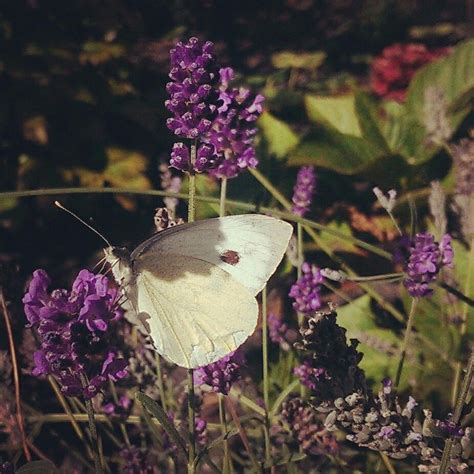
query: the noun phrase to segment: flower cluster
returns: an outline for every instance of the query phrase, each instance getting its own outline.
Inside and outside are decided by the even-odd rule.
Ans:
[[[302,166],[298,172],[296,183],[293,189],[293,193],[292,202],[293,202],[292,211],[295,214],[302,217],[309,211],[315,190],[316,184],[316,176],[313,166]]]
[[[288,324],[283,321],[283,319],[272,313],[270,313],[267,319],[268,329],[268,333],[270,340],[281,347],[285,351],[290,350],[290,345],[295,342],[296,338],[296,330],[289,328]]]
[[[339,398],[334,401],[334,410],[329,413],[325,422],[326,428],[332,431],[339,429],[346,431],[346,438],[359,446],[383,452],[392,457],[402,459],[412,454],[419,454],[422,437],[422,425],[415,420],[415,408],[417,404],[411,396],[406,405],[402,407],[392,389],[392,382],[387,379],[377,397],[371,398],[360,392],[355,392],[343,398]]]
[[[338,397],[344,396],[356,390],[365,391],[365,379],[364,372],[357,366],[364,355],[357,351],[358,340],[352,339],[348,345],[345,334],[346,330],[337,324],[335,311],[328,312],[318,312],[308,320],[306,328],[301,329],[302,340],[295,346],[304,351],[306,358],[305,364],[296,369],[303,383],[312,389],[312,394],[316,400],[333,400]]]
[[[449,48],[428,49],[424,44],[414,43],[401,44],[397,43],[387,47],[383,50],[381,55],[374,60],[371,66],[371,86],[373,91],[379,96],[384,98],[402,102],[405,98],[407,88],[412,78],[418,69],[424,65],[449,53]]]
[[[228,394],[233,383],[240,379],[240,370],[243,363],[243,357],[241,351],[236,351],[211,364],[196,369],[194,373],[195,381],[196,385],[208,385],[213,392],[220,393],[226,395]]]
[[[217,85],[219,78],[218,69],[213,51],[213,44],[209,42],[201,43],[197,38],[193,37],[186,43],[178,42],[175,48],[170,51],[171,65],[169,76],[172,81],[167,84],[166,89],[170,97],[164,104],[173,115],[167,122],[167,126],[176,135],[182,138],[197,140],[208,132],[217,113],[218,104],[220,103]],[[171,156],[170,165],[181,170],[191,171],[191,157],[189,147],[180,142],[174,144]],[[193,168],[194,172],[202,172],[212,165],[213,156],[213,149],[206,145],[201,145],[197,150]]]
[[[107,277],[84,270],[80,271],[75,280],[70,291],[59,289],[48,292],[51,280],[44,270],[35,270],[28,291],[23,299],[25,313],[30,324],[36,331],[42,348],[34,353],[35,367],[32,374],[38,376],[51,374],[56,377],[64,394],[71,396],[82,395],[86,398],[92,398],[99,392],[109,379],[115,381],[126,376],[126,360],[119,358],[116,349],[108,347],[107,336],[113,322],[122,317],[122,312],[118,305],[119,293],[115,288],[110,287]]]
[[[170,165],[180,170],[201,173],[206,171],[218,178],[229,178],[237,176],[243,169],[256,167],[258,163],[253,145],[254,137],[257,131],[254,124],[262,112],[263,96],[252,94],[248,89],[229,87],[235,73],[230,67],[218,70],[211,42],[202,43],[196,38],[192,38],[186,43],[178,43],[175,49],[171,50],[171,71],[169,77],[173,80],[166,85],[170,98],[164,105],[174,114],[167,122],[168,127],[178,136],[200,142],[195,151],[196,156],[191,156],[190,148],[182,142],[174,143],[171,155]]]
[[[282,420],[287,424],[293,437],[298,443],[304,453],[309,455],[336,454],[339,447],[335,436],[330,433],[324,426],[323,422],[319,420],[316,413],[312,407],[307,404],[303,399],[294,397],[288,400],[283,403],[281,413]]]
[[[448,234],[444,234],[440,243],[436,242],[433,235],[425,232],[416,235],[409,247],[409,256],[406,268],[406,277],[403,283],[412,297],[422,297],[430,295],[432,291],[429,284],[435,280],[438,273],[443,266],[451,266],[453,259],[453,252],[451,244],[451,236]]]
[[[164,103],[167,108],[174,116],[167,120],[167,126],[176,135],[183,138],[196,139],[204,134],[209,130],[216,112],[218,103],[218,96],[215,86],[218,79],[218,71],[212,43],[208,41],[203,44],[196,38],[192,36],[187,43],[178,42],[175,48],[170,51],[171,65],[169,76],[171,80],[166,86],[170,99]]]
[[[232,68],[222,68],[220,72],[221,83],[219,97],[222,103],[218,110],[218,115],[214,121],[204,141],[213,147],[216,158],[215,168],[211,170],[211,174],[218,178],[230,178],[234,177],[247,168],[255,168],[258,163],[253,145],[254,137],[258,132],[254,124],[262,112],[264,97],[259,94],[255,96],[247,88],[232,88],[228,85],[234,77],[234,72]]]
[[[322,304],[320,298],[320,285],[323,280],[320,270],[315,266],[305,262],[302,266],[302,275],[290,289],[289,296],[295,300],[293,306],[297,312],[307,315],[311,315],[317,310],[321,308]]]
[[[120,471],[124,474],[152,474],[156,472],[153,466],[149,461],[146,451],[136,446],[131,445],[131,446],[124,448],[120,453],[123,463]]]

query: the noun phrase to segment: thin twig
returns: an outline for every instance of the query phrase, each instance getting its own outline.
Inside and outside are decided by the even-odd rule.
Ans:
[[[18,423],[22,441],[23,451],[27,460],[31,462],[31,457],[24,428],[24,420],[21,405],[21,400],[20,385],[19,372],[13,333],[10,321],[10,317],[4,295],[3,288],[0,287],[0,301],[8,336],[9,346],[12,362],[13,375],[15,392],[16,411]]]

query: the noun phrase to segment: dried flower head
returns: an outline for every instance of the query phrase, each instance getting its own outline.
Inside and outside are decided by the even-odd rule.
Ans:
[[[388,197],[386,197],[384,193],[378,187],[374,187],[373,192],[377,198],[378,201],[383,208],[390,214],[395,206],[397,194],[396,190],[392,189],[388,191]]]
[[[293,204],[292,209],[293,213],[302,217],[309,211],[315,191],[316,183],[316,178],[315,171],[313,166],[302,166],[298,172],[296,183],[293,189],[293,195],[292,200]]]
[[[434,86],[431,86],[426,88],[424,96],[424,106],[423,110],[424,118],[424,123],[426,130],[426,134],[428,142],[439,146],[445,143],[451,138],[453,131],[447,115],[448,104],[446,100],[444,91],[438,87]]]
[[[439,181],[431,181],[431,190],[429,198],[429,204],[431,215],[433,216],[435,227],[439,233],[439,235],[445,234],[447,228],[446,207],[446,196],[441,185]]]
[[[306,385],[312,389],[312,394],[316,400],[333,400],[338,397],[347,395],[355,390],[360,390],[365,394],[365,379],[364,372],[357,366],[364,355],[357,351],[358,340],[352,339],[348,345],[345,334],[346,330],[338,325],[336,321],[337,313],[332,310],[328,312],[318,312],[307,321],[307,326],[301,330],[302,340],[296,344],[297,348],[303,350],[306,357],[305,363],[298,369],[298,374]]]
[[[56,377],[61,386],[61,390],[67,395],[73,396],[82,395],[86,398],[92,398],[99,392],[109,379],[115,381],[126,376],[126,361],[118,356],[118,352],[107,343],[108,331],[112,330],[113,322],[122,317],[122,311],[118,305],[119,293],[115,288],[110,287],[107,277],[84,270],[80,271],[73,284],[71,291],[59,289],[48,292],[50,279],[44,270],[35,270],[28,291],[23,300],[25,312],[30,325],[36,330],[42,347],[34,354],[35,367],[32,373],[37,376],[50,374]]]
[[[281,413],[282,421],[287,424],[289,431],[304,453],[308,455],[312,455],[337,454],[339,447],[336,438],[324,426],[323,422],[319,420],[316,413],[311,406],[301,398],[291,398],[283,403]]]
[[[156,208],[155,210],[154,221],[156,232],[160,232],[174,226],[179,225],[184,223],[183,219],[179,218],[177,219],[173,219],[169,212],[167,208]]]

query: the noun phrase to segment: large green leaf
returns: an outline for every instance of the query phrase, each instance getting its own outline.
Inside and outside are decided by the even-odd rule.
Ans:
[[[355,96],[355,108],[357,115],[357,117],[363,137],[384,152],[389,154],[390,150],[387,142],[381,131],[380,124],[379,126],[380,121],[377,116],[377,106],[374,100],[367,93],[359,91]]]
[[[387,329],[380,328],[376,325],[375,320],[370,304],[370,295],[365,295],[360,297],[348,304],[340,307],[337,311],[338,315],[337,319],[340,326],[346,328],[348,338],[359,338],[371,344],[361,343],[358,350],[364,353],[364,357],[359,365],[365,372],[367,377],[377,382],[388,376],[393,377],[396,371],[398,360],[396,353],[400,342],[394,332]],[[395,354],[391,355],[377,348],[379,344],[380,348],[392,348]],[[402,379],[402,386],[407,382]]]
[[[283,158],[287,156],[288,152],[294,148],[298,144],[299,138],[286,123],[278,119],[269,112],[264,112],[258,120],[258,124],[262,132],[262,134],[267,144],[269,153],[274,155],[278,158]]]
[[[355,98],[353,94],[348,94],[339,96],[319,96],[307,95],[305,98],[305,104],[307,113],[310,120],[319,124],[322,124],[344,134],[348,134],[360,138],[362,134],[355,108]]]
[[[469,40],[461,43],[456,46],[451,54],[424,67],[415,75],[409,86],[406,105],[410,114],[416,117],[421,117],[423,113],[424,97],[426,89],[433,86],[439,87],[444,93],[448,104],[451,105],[470,90],[474,88],[474,40]]]
[[[342,174],[351,175],[359,173],[371,166],[381,155],[377,147],[373,145],[363,138],[341,133],[337,131],[322,127],[315,127],[306,135],[302,139],[298,147],[291,152],[289,158],[289,162],[290,166],[313,165],[331,169]]]

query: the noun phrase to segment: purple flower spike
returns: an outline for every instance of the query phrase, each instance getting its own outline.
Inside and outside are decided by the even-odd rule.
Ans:
[[[304,166],[298,171],[296,184],[293,189],[294,193],[292,199],[293,203],[292,212],[297,215],[303,217],[309,210],[315,190],[316,184],[316,176],[313,166]]]
[[[118,356],[117,352],[109,348],[108,337],[114,321],[122,317],[122,311],[117,304],[120,295],[116,289],[109,286],[109,280],[104,275],[94,274],[86,270],[81,271],[74,282],[71,291],[57,289],[48,294],[49,276],[42,270],[36,270],[33,275],[27,294],[23,298],[25,312],[31,325],[36,332],[41,345],[40,350],[35,351],[33,376],[52,375],[57,379],[63,392],[69,396],[82,395],[86,398],[92,398],[100,391],[109,379],[115,381],[126,376],[126,361]],[[89,380],[88,386],[83,387],[82,379]]]
[[[319,294],[320,290],[320,285],[323,279],[319,269],[315,266],[305,262],[302,266],[302,275],[290,289],[289,296],[295,300],[293,306],[297,312],[307,315],[309,315],[320,309],[322,305]]]
[[[196,139],[206,133],[210,127],[217,110],[219,96],[216,86],[219,77],[213,50],[213,44],[209,42],[201,43],[197,38],[193,37],[186,43],[179,42],[170,52],[171,62],[171,70],[169,76],[172,81],[167,84],[166,89],[171,98],[164,103],[173,116],[167,120],[167,126],[176,135],[183,138]]]
[[[239,350],[228,355],[214,363],[198,368],[194,373],[196,385],[209,385],[212,391],[226,395],[228,394],[233,383],[240,379],[240,368],[243,363],[243,357]]]
[[[259,94],[255,96],[247,88],[229,88],[229,82],[234,78],[234,71],[230,68],[220,69],[221,84],[219,98],[222,104],[218,109],[219,113],[206,136],[203,140],[214,147],[217,158],[216,166],[210,173],[217,178],[231,178],[248,168],[255,168],[258,164],[253,144],[254,137],[257,132],[257,128],[251,124],[258,119],[263,110],[264,97]]]
[[[451,244],[451,238],[449,234],[445,234],[442,238],[439,244],[434,240],[434,236],[425,232],[416,235],[409,248],[409,256],[406,271],[407,275],[404,284],[411,296],[416,297],[423,297],[431,295],[432,291],[429,284],[435,280],[439,272],[443,266],[451,266],[453,259],[453,252]]]

